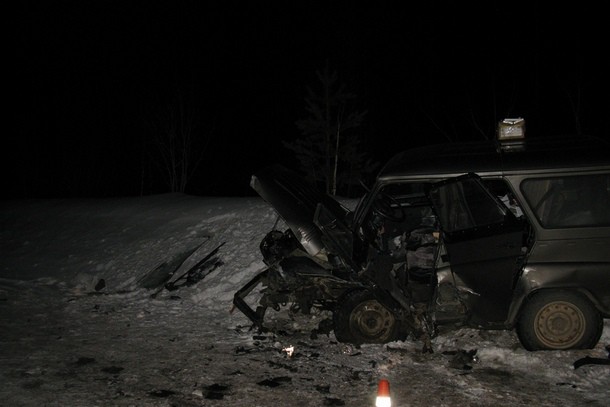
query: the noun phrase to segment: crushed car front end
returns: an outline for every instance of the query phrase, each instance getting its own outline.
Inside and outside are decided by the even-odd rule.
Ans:
[[[273,166],[263,170],[252,177],[251,187],[278,212],[278,221],[274,227],[261,241],[260,250],[266,266],[234,295],[234,305],[248,317],[260,331],[268,330],[263,321],[268,308],[278,311],[283,306],[289,306],[291,311],[309,314],[313,308],[323,310],[331,310],[336,306],[336,302],[348,291],[362,287],[362,283],[354,279],[355,271],[342,259],[327,249],[323,233],[313,220],[320,204],[333,211],[333,218],[346,220],[350,211],[327,195],[322,194],[284,167]],[[255,310],[247,303],[246,298],[254,291],[258,291],[261,295]],[[289,227],[283,231],[276,229],[280,219]]]

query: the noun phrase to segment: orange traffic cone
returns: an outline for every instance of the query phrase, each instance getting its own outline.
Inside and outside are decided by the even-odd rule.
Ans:
[[[388,379],[381,379],[378,385],[378,389],[375,407],[391,407],[390,388]]]

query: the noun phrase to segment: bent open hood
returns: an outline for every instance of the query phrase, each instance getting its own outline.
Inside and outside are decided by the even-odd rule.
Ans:
[[[349,211],[332,197],[319,191],[296,173],[280,165],[273,165],[258,172],[252,176],[250,186],[267,202],[271,205],[286,222],[303,247],[310,255],[315,256],[325,247],[322,238],[322,232],[314,223],[314,218],[318,204],[322,204],[339,220],[343,220]]]

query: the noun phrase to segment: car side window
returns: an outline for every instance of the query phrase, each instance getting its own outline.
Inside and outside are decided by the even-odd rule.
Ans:
[[[541,225],[545,228],[594,227],[599,226],[610,226],[610,174],[594,174],[587,175],[552,177],[529,179],[522,181],[521,190]]]
[[[438,187],[432,191],[431,197],[435,204],[442,225],[445,231],[450,233],[457,231],[472,229],[482,226],[501,223],[505,219],[507,208],[498,206],[498,204],[481,184],[473,179],[464,179],[459,182],[450,183]]]

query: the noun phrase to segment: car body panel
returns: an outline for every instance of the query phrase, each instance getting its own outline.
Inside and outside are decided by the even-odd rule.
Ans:
[[[378,175],[378,182],[382,183],[406,177],[413,179],[420,178],[445,178],[469,172],[478,173],[481,177],[502,174],[508,175],[515,174],[556,173],[564,169],[570,171],[576,169],[593,170],[597,167],[608,169],[610,153],[608,143],[599,140],[587,138],[576,139],[567,137],[551,139],[527,139],[520,147],[506,150],[494,141],[487,141],[441,144],[409,149],[395,155],[381,170]]]
[[[325,248],[322,239],[322,233],[313,221],[318,204],[322,203],[337,219],[344,219],[348,210],[335,200],[326,194],[322,193],[314,187],[303,180],[295,173],[280,165],[276,165],[265,168],[251,177],[251,187],[281,215],[291,229],[301,245],[312,257],[317,255]]]

